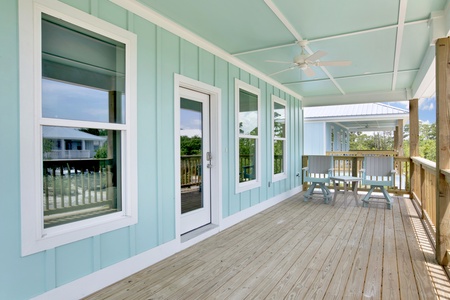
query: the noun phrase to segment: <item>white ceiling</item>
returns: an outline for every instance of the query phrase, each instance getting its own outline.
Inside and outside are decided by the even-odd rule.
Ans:
[[[229,0],[225,1],[213,0],[137,0],[138,3],[177,23],[191,32],[262,73],[270,76],[285,87],[302,96],[304,106],[311,106],[353,103],[402,101],[417,97],[430,96],[434,91],[434,48],[433,43],[436,37],[442,37],[448,35],[447,0],[318,0],[310,1],[288,0]],[[327,52],[320,61],[349,60],[353,63],[349,66],[312,67],[316,75],[308,77],[298,67],[273,75],[294,65],[266,62],[270,60],[291,62],[295,56],[301,53],[300,40],[308,40],[307,52],[311,54],[320,50]]]

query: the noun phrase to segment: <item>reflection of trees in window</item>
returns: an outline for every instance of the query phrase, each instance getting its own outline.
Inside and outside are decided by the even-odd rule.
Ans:
[[[273,174],[280,174],[285,172],[285,167],[286,157],[285,153],[286,149],[286,107],[285,105],[274,100],[273,103],[273,154]]]
[[[257,168],[257,160],[258,150],[257,148],[259,136],[258,129],[258,119],[259,115],[258,108],[258,96],[250,92],[243,89],[239,89],[239,112],[238,116],[239,132],[239,182],[256,180]]]
[[[202,138],[197,135],[196,135],[192,137],[184,136],[180,136],[180,154],[183,155],[201,155],[202,151]]]

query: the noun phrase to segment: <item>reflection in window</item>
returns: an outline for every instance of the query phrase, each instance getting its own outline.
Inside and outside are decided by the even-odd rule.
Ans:
[[[286,110],[285,101],[281,99],[273,100],[273,153],[274,157],[273,162],[273,175],[281,174],[285,173],[286,163]]]
[[[117,172],[117,168],[120,164],[120,153],[114,149],[121,149],[113,146],[120,144],[120,132],[111,130],[101,130],[89,128],[76,128],[44,126],[42,132],[43,170],[44,228],[50,227],[87,218],[121,210],[120,194],[117,189],[120,176]]]
[[[42,147],[44,228],[60,225],[115,212],[122,210],[122,154],[122,136],[125,132],[122,124],[126,124],[125,113],[125,45],[121,43],[82,28],[47,15],[43,14],[42,24],[42,114],[41,125]],[[62,126],[55,126],[55,118]],[[92,129],[94,121],[97,125]]]
[[[255,95],[240,88],[239,95],[239,133],[244,135],[248,135],[257,136],[258,134],[258,99],[257,95]]]
[[[239,125],[239,182],[251,181],[257,179],[257,154],[258,156],[257,145],[259,136],[258,129],[258,96],[250,92],[243,89],[239,89],[239,113],[238,117]]]

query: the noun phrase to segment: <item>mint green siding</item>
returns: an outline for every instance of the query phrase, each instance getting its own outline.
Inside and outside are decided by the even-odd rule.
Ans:
[[[0,49],[0,88],[2,95],[0,102],[0,138],[2,142],[0,160],[0,183],[2,210],[0,221],[0,236],[1,240],[0,255],[0,299],[28,299],[175,239],[175,217],[174,148],[174,74],[177,73],[219,87],[222,92],[221,112],[222,174],[222,217],[227,217],[301,185],[301,181],[295,174],[301,171],[302,111],[300,101],[262,80],[152,23],[128,12],[122,8],[106,0],[79,1],[71,0],[61,1],[85,12],[135,33],[138,37],[137,116],[137,132],[139,216],[138,224],[21,258],[20,186],[19,101],[18,15],[17,0],[2,1],[0,12],[0,38],[2,42]],[[235,112],[234,83],[235,77],[259,88],[261,92],[261,123],[262,187],[238,194],[235,193]],[[288,146],[288,179],[272,183],[271,94],[286,100],[289,117]]]

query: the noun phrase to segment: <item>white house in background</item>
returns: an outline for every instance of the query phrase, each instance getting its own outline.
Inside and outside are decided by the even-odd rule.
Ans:
[[[42,130],[43,139],[52,141],[52,147],[51,151],[44,151],[44,159],[72,159],[93,158],[97,150],[104,144],[107,139],[107,136],[98,136],[81,131],[75,128],[44,126]]]
[[[394,131],[400,120],[405,124],[409,117],[409,111],[381,103],[367,103],[363,104],[358,104],[331,106],[315,107],[304,107],[304,155],[323,155],[328,151],[350,151],[349,136],[350,132],[371,131]]]

